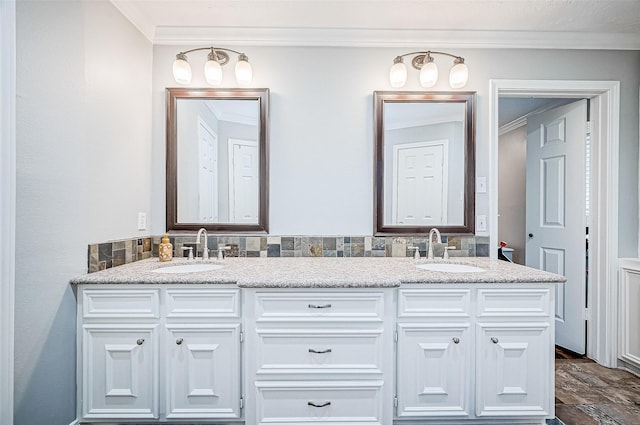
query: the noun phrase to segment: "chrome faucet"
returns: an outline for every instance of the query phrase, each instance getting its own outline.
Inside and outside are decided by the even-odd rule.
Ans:
[[[209,258],[208,241],[208,237],[207,232],[205,228],[202,228],[198,230],[196,242],[197,245],[201,243],[201,235],[204,234],[204,246],[203,250],[202,257],[203,260],[207,260]]]
[[[428,240],[428,250],[427,259],[431,260],[434,259],[433,248],[433,235],[435,232],[436,238],[437,236],[436,243],[442,243],[440,231],[436,228],[435,227],[430,230]]]

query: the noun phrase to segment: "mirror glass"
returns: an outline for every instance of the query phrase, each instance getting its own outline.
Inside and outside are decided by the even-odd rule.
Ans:
[[[196,230],[203,227],[213,231],[267,231],[267,159],[267,138],[266,129],[268,94],[267,89],[179,89],[167,89],[167,230]]]
[[[475,182],[474,149],[474,116],[473,107],[474,93],[464,92],[447,93],[403,92],[374,92],[374,99],[376,154],[376,192],[374,221],[376,234],[397,233],[413,234],[428,232],[433,226],[446,233],[471,234],[474,230],[474,188]]]

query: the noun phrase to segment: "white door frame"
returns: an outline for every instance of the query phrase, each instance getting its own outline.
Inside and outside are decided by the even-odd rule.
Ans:
[[[14,383],[14,301],[15,279],[15,182],[16,177],[15,162],[16,143],[15,134],[15,41],[16,35],[15,0],[2,0],[0,4],[0,89],[0,424],[13,425]]]
[[[589,313],[587,331],[587,355],[602,365],[609,367],[617,367],[617,310],[618,216],[620,81],[530,80],[497,80],[490,80],[490,117],[489,150],[490,195],[489,204],[490,246],[498,246],[498,138],[499,134],[498,117],[499,97],[525,97],[529,96],[591,98],[591,163],[591,212],[590,225],[588,309]],[[491,250],[491,257],[496,257],[495,250]]]

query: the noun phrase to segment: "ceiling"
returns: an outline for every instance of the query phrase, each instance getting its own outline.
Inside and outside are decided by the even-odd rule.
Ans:
[[[400,46],[404,47],[429,45],[435,47],[532,48],[640,50],[640,0],[277,0],[110,0],[153,44],[198,44],[214,42],[221,45],[320,46]]]

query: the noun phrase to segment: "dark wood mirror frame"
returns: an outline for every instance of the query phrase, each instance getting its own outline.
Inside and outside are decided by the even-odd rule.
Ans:
[[[269,88],[236,89],[190,88],[166,88],[166,223],[167,231],[186,230],[196,231],[203,227],[209,231],[223,233],[268,233],[268,128]],[[252,100],[257,100],[259,107],[259,135],[258,139],[259,155],[259,195],[258,218],[257,224],[209,223],[192,223],[178,222],[177,187],[177,99]]]
[[[465,156],[464,173],[464,219],[462,225],[445,225],[435,226],[444,234],[474,234],[475,228],[475,111],[474,107],[475,99],[475,92],[413,92],[391,91],[375,91],[374,96],[374,138],[375,142],[374,157],[374,171],[375,175],[374,188],[374,235],[405,235],[426,234],[433,228],[429,226],[405,226],[384,224],[384,102],[421,102],[444,103],[461,103],[465,105],[465,143],[464,152]]]

